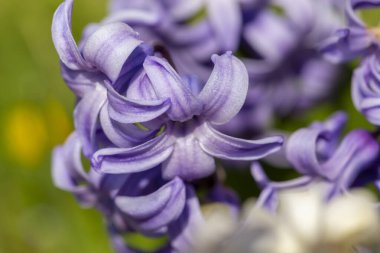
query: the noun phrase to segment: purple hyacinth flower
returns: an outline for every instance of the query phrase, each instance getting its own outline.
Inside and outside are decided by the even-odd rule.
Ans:
[[[282,143],[282,137],[273,137],[255,141],[250,141],[229,137],[214,129],[213,124],[224,124],[234,117],[243,105],[248,86],[248,80],[245,67],[237,58],[228,53],[221,56],[213,56],[212,60],[216,64],[208,81],[201,91],[195,87],[197,83],[185,83],[166,60],[156,57],[147,57],[144,63],[145,74],[138,87],[134,88],[134,96],[144,97],[147,89],[159,99],[170,99],[172,107],[166,112],[167,119],[163,120],[164,130],[159,136],[141,145],[130,148],[105,148],[95,153],[92,160],[94,168],[105,173],[127,173],[148,170],[162,163],[163,178],[173,178],[177,176],[187,180],[197,179],[211,174],[215,170],[214,157],[230,160],[255,160],[263,157],[278,150]]]
[[[369,176],[378,173],[378,167],[376,164],[379,154],[380,148],[378,143],[374,137],[368,132],[364,130],[355,130],[351,132],[339,143],[339,138],[346,121],[346,115],[342,113],[336,113],[323,123],[319,122],[314,123],[310,127],[298,130],[289,137],[286,146],[287,159],[302,176],[294,180],[282,182],[270,182],[260,165],[256,163],[252,164],[251,171],[253,176],[260,186],[264,189],[261,194],[259,204],[272,209],[275,208],[277,201],[277,192],[284,189],[304,186],[314,182],[322,182],[327,185],[328,191],[328,198],[346,191],[351,187],[370,183],[374,183],[379,175]]]
[[[130,100],[122,95],[129,81],[141,67],[146,55],[151,53],[151,49],[139,39],[137,33],[125,23],[106,23],[95,26],[91,31],[86,34],[85,38],[78,47],[71,33],[71,15],[73,0],[67,0],[58,7],[53,19],[52,30],[54,43],[62,63],[62,70],[63,78],[79,98],[74,114],[75,120],[75,126],[84,146],[84,153],[89,158],[100,145],[97,137],[99,118],[103,133],[114,145],[124,147],[132,146],[145,140],[155,133],[141,133],[137,127],[126,123],[144,122],[154,119],[169,109],[169,101],[160,99],[145,101]],[[114,122],[108,113],[115,110],[129,120],[121,125]]]
[[[345,12],[347,20],[347,27],[338,29],[335,34],[321,44],[321,49],[326,57],[334,62],[342,62],[357,57],[361,57],[369,55],[379,50],[379,45],[380,32],[379,28],[369,28],[361,18],[357,15],[356,11],[362,9],[380,7],[380,1],[376,0],[348,0],[345,4]]]
[[[360,129],[350,132],[337,146],[337,142],[342,126],[344,115],[337,113],[324,123],[316,123],[307,128],[299,130],[292,134],[288,140],[286,147],[287,156],[289,160],[300,173],[313,177],[319,177],[335,184],[339,191],[344,191],[355,179],[358,175],[376,160],[379,150],[379,145],[374,137],[369,132]]]
[[[333,32],[341,23],[334,4],[326,0],[321,1],[303,0],[297,2],[282,0],[270,1],[266,0],[252,1],[225,0],[221,1],[204,0],[190,1],[183,0],[171,1],[151,1],[145,0],[129,1],[113,0],[111,4],[111,11],[110,18],[115,18],[124,12],[140,11],[149,9],[161,16],[162,21],[153,26],[138,25],[132,26],[141,33],[145,40],[153,44],[164,45],[171,55],[174,63],[180,74],[196,74],[202,83],[206,81],[212,66],[210,59],[211,55],[229,50],[243,55],[242,58],[247,67],[250,79],[250,94],[242,111],[229,125],[225,125],[222,129],[236,135],[240,129],[244,131],[261,130],[270,123],[273,114],[285,115],[297,109],[307,108],[328,95],[334,82],[337,70],[336,66],[322,59],[315,46]],[[270,6],[277,6],[285,12],[281,15],[277,15]],[[236,128],[237,125],[246,125],[246,129]],[[318,18],[323,14],[325,19]],[[249,118],[249,125],[245,122]],[[247,124],[240,124],[241,120]]]
[[[146,171],[140,173],[115,175],[98,173],[92,170],[87,173],[82,164],[81,158],[82,146],[78,135],[74,132],[68,139],[64,145],[56,148],[53,157],[53,181],[57,187],[73,193],[84,207],[95,207],[103,214],[109,229],[111,239],[118,253],[129,252],[135,252],[121,239],[123,234],[137,231],[148,236],[154,236],[166,234],[173,238],[165,248],[177,247],[190,235],[184,235],[185,231],[190,230],[202,221],[198,203],[191,186],[185,184],[179,177],[169,181],[163,180],[159,169]],[[189,217],[194,217],[192,223],[188,223]],[[159,252],[171,252],[163,250]]]

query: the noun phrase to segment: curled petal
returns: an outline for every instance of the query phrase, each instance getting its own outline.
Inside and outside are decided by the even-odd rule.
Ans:
[[[187,185],[186,190],[186,204],[184,209],[180,217],[174,222],[170,225],[168,230],[172,245],[176,252],[185,252],[189,249],[196,243],[196,237],[194,236],[204,223],[204,219],[201,211],[200,204],[198,198],[195,193],[193,188]]]
[[[333,62],[341,62],[353,59],[353,58],[362,56],[368,53],[372,49],[373,43],[373,38],[366,29],[360,28],[344,28],[336,31],[334,35],[323,41],[320,45],[320,49],[324,56]]]
[[[157,137],[138,146],[130,148],[107,148],[99,150],[93,155],[92,162],[93,168],[101,172],[113,174],[138,172],[151,169],[163,162],[170,156],[173,151],[173,146],[165,133]]]
[[[198,141],[193,134],[182,138],[176,139],[173,152],[171,156],[163,163],[162,168],[163,177],[167,179],[173,178],[177,176],[188,181],[196,179],[203,178],[211,174],[215,169],[215,164],[214,159],[200,148]]]
[[[159,98],[169,98],[171,102],[171,107],[167,113],[170,119],[183,122],[189,119],[195,115],[200,115],[202,108],[202,104],[194,95],[181,78],[170,65],[168,62],[157,57],[151,56],[152,57],[147,57],[144,63],[144,68],[156,93]]]
[[[73,70],[89,70],[93,69],[91,65],[84,60],[81,54],[73,37],[71,30],[71,16],[72,10],[73,0],[67,0],[59,6],[56,11],[53,18],[52,29],[52,36],[55,47],[57,51],[62,62],[69,68]]]
[[[75,190],[78,185],[75,184],[76,181],[87,181],[87,176],[83,168],[80,155],[81,153],[81,144],[76,133],[74,132],[69,136],[64,145],[56,148],[53,153],[53,168],[52,173],[54,183],[57,187],[66,190],[71,191]]]
[[[209,155],[223,159],[232,160],[241,160],[250,161],[259,159],[264,157],[279,150],[283,143],[283,138],[279,136],[265,138],[258,140],[247,140],[231,137],[223,134],[219,132],[206,123],[198,129],[199,133],[197,134],[199,139],[201,148]]]
[[[116,122],[112,121],[113,120],[109,117],[108,110],[108,104],[106,103],[102,108],[100,112],[100,123],[104,133],[111,142],[117,146],[123,148],[130,147],[142,142],[150,137],[155,133],[148,131],[143,131],[134,125],[132,124],[120,124]]]
[[[139,197],[129,197],[121,196],[116,198],[116,204],[120,209],[123,212],[127,215],[132,218],[132,222],[136,224],[139,229],[146,231],[154,231],[159,229],[164,226],[168,225],[171,221],[175,220],[181,213],[184,207],[186,198],[185,191],[185,186],[180,178],[176,178],[171,181],[156,191],[148,195]]]
[[[79,201],[83,206],[90,206],[94,203],[96,196],[91,192],[90,188],[86,185],[82,185],[81,183],[88,183],[89,178],[84,169],[82,165],[81,158],[81,150],[82,146],[76,133],[74,132],[69,136],[64,145],[59,147],[55,148],[53,152],[52,165],[52,176],[54,184],[59,188],[73,193],[75,194]]]
[[[89,93],[83,97],[77,105],[74,112],[74,116],[75,120],[74,123],[81,141],[83,144],[83,152],[88,158],[92,155],[95,150],[95,135],[100,111],[104,104],[107,98],[106,93],[106,89],[99,85]]]
[[[322,170],[328,179],[334,180],[338,179],[343,185],[347,186],[352,183],[358,174],[365,169],[375,160],[379,151],[379,145],[375,139],[371,135],[371,134],[363,130],[355,130],[348,134],[343,140],[341,144],[329,161],[323,164]]]
[[[221,56],[214,55],[212,59],[215,64],[214,70],[212,72],[210,77],[205,86],[198,96],[205,106],[202,115],[203,115],[214,124],[224,124],[231,120],[240,110],[243,105],[247,95],[248,87],[248,76],[247,71],[243,63],[229,52]]]
[[[112,119],[118,122],[126,124],[133,123],[144,122],[149,121],[156,118],[160,116],[169,110],[171,104],[169,99],[142,100],[135,100],[124,97],[117,93],[113,88],[108,85],[109,114]]]
[[[317,174],[320,170],[320,166],[317,154],[317,144],[320,137],[320,131],[315,129],[301,129],[296,132],[289,137],[286,148],[287,156],[288,160],[294,165],[296,169],[302,173],[309,174]]]
[[[127,95],[126,96],[131,99],[142,100],[158,100],[158,98],[148,77],[146,73],[142,73],[139,77],[135,79],[135,81],[130,84],[127,91]]]
[[[101,26],[94,32],[90,35],[83,47],[83,54],[84,58],[98,69],[107,75],[110,80],[114,82],[128,70],[132,69],[136,66],[142,64],[143,58],[139,55],[144,54],[143,50],[139,47],[143,42],[137,38],[137,33],[129,26],[123,23],[109,23]]]
[[[300,129],[291,135],[287,142],[286,151],[286,156],[296,169],[302,173],[310,175],[321,175],[321,164],[330,159],[333,154],[334,153],[338,143],[340,135],[347,119],[346,114],[341,112],[337,112],[326,121],[322,123],[318,122],[312,124],[310,128]]]
[[[61,69],[61,73],[64,80],[68,85],[73,92],[80,98],[91,92],[92,89],[98,84],[102,84],[104,81],[106,77],[102,74],[99,72],[76,71],[70,69],[63,64],[62,63]]]
[[[364,115],[372,124],[376,125],[380,125],[380,118],[379,114],[380,104],[379,96],[380,92],[380,79],[379,72],[377,68],[378,62],[375,57],[369,57],[362,63],[360,67],[356,69],[353,76],[352,85],[352,95],[354,104],[357,109],[364,114]]]

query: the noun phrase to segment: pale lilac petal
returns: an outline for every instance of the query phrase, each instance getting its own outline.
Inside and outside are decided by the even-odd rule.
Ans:
[[[169,158],[163,163],[162,168],[162,174],[164,178],[169,179],[173,178],[177,176],[190,181],[196,179],[203,178],[211,174],[215,169],[215,165],[214,158],[209,155],[202,150],[199,145],[199,141],[197,140],[196,136],[192,135],[188,135],[188,136],[177,138],[175,142],[173,152]]]
[[[186,186],[186,193],[187,199],[185,208],[181,215],[176,222],[173,222],[169,227],[169,235],[171,240],[171,244],[174,249],[178,252],[185,252],[193,246],[196,242],[196,234],[204,223],[204,219],[201,210],[200,204],[194,190],[191,186]]]
[[[223,159],[232,160],[243,160],[250,161],[259,159],[264,157],[279,150],[283,143],[283,138],[279,136],[265,138],[257,140],[247,140],[231,137],[223,134],[219,132],[211,126],[205,123],[198,129],[199,133],[198,136],[200,145],[205,152],[210,155],[216,157]]]
[[[75,195],[82,206],[86,207],[93,206],[97,198],[88,185],[89,178],[84,169],[81,160],[81,150],[82,146],[76,133],[74,132],[69,136],[64,145],[59,147],[55,148],[53,152],[52,165],[52,175],[53,181],[55,186],[63,190],[71,192]]]
[[[99,85],[97,85],[93,90],[85,95],[80,101],[75,108],[74,113],[74,124],[83,145],[83,152],[88,158],[92,155],[95,150],[95,136],[99,115],[101,109],[104,105],[106,101],[107,97],[105,88]]]
[[[248,89],[248,76],[247,71],[243,63],[237,58],[230,53],[227,53],[221,56],[214,55],[212,59],[215,64],[214,69],[210,77],[205,86],[199,95],[199,99],[206,105],[202,114],[204,116],[210,121],[215,124],[224,124],[231,120],[240,110],[244,103]]]
[[[153,100],[159,100],[148,77],[143,71],[142,74],[131,83],[128,88],[126,95],[127,98],[138,100],[148,100],[146,101]]]
[[[103,24],[111,23],[116,22],[122,22],[127,24],[131,26],[153,26],[153,27],[159,24],[161,19],[160,20],[161,16],[159,12],[155,10],[132,9],[128,9],[124,10],[119,10],[115,12],[102,21]]]
[[[241,28],[242,24],[242,19],[239,5],[236,1],[226,0],[207,0],[207,7],[208,17],[211,24],[219,42],[221,45],[220,51],[225,51],[229,51],[227,50],[235,51],[239,45]]]
[[[53,18],[52,29],[52,35],[54,44],[61,60],[67,67],[73,70],[89,70],[93,69],[91,65],[84,60],[81,54],[73,37],[71,30],[71,16],[72,10],[73,0],[67,0],[59,6],[55,13]]]
[[[53,181],[55,185],[59,188],[70,191],[75,191],[79,187],[75,182],[80,180],[87,181],[87,176],[83,168],[81,161],[81,144],[76,133],[74,132],[69,136],[64,145],[56,148],[53,153],[53,167],[52,171]]]
[[[103,131],[107,138],[114,144],[119,147],[125,148],[130,147],[142,142],[155,134],[150,131],[144,131],[132,124],[124,124],[122,125],[117,122],[115,122],[109,117],[108,110],[108,102],[102,108],[100,112],[100,123]]]
[[[286,156],[296,169],[302,173],[310,175],[321,175],[321,164],[331,158],[335,151],[339,141],[339,137],[344,127],[347,120],[346,114],[342,112],[337,112],[324,122],[315,122],[308,128],[298,130],[289,137],[286,148]]]
[[[165,161],[173,152],[173,146],[165,133],[155,138],[138,146],[130,148],[107,148],[99,150],[93,155],[92,162],[93,167],[100,172],[113,174],[138,172],[151,169]]]
[[[321,169],[321,173],[325,174],[328,179],[335,180],[335,179],[339,181],[341,186],[349,186],[360,172],[373,162],[374,162],[379,151],[379,145],[369,132],[362,130],[354,130],[345,137],[336,151],[329,161],[324,164]]]
[[[176,0],[171,2],[169,11],[172,18],[177,21],[183,21],[190,18],[195,15],[201,10],[204,4],[204,0],[194,0],[190,1],[182,0]]]
[[[171,107],[167,113],[170,119],[183,122],[189,119],[195,115],[200,115],[202,108],[202,104],[194,95],[181,78],[170,65],[166,60],[151,56],[152,57],[147,57],[144,63],[144,68],[149,78],[158,97],[163,99],[165,98],[169,98],[171,102]]]
[[[316,129],[305,128],[297,131],[290,136],[287,142],[286,149],[286,154],[289,161],[293,164],[296,169],[302,173],[307,174],[314,174],[318,173],[320,166],[318,157],[317,148],[318,140],[320,139],[321,131]]]
[[[142,63],[143,58],[139,57],[139,54],[145,54],[139,46],[143,43],[138,38],[137,33],[129,26],[123,23],[110,23],[99,27],[96,31],[91,34],[83,46],[83,54],[84,58],[98,69],[107,75],[107,77],[114,83],[123,73],[123,68],[133,68],[130,66],[124,66],[129,64],[136,66]],[[139,61],[129,59],[131,58],[140,59]]]
[[[78,96],[81,97],[85,96],[85,94],[89,93],[98,84],[102,84],[103,82],[106,78],[102,73],[98,72],[77,71],[73,70],[70,69],[63,64],[62,63],[61,69],[61,73],[64,80],[68,85],[73,92]]]
[[[108,86],[109,114],[111,118],[118,122],[126,124],[131,123],[145,122],[156,118],[160,116],[169,110],[171,106],[170,99],[141,100],[137,100],[129,99],[117,93],[109,84]]]
[[[360,28],[343,28],[336,31],[334,35],[323,41],[320,45],[320,49],[326,58],[333,62],[342,62],[353,59],[353,58],[363,56],[369,52],[372,48],[373,44],[373,38],[366,29]]]
[[[296,40],[298,37],[295,33],[291,26],[289,26],[283,17],[279,17],[270,11],[263,11],[252,21],[244,26],[244,37],[252,48],[257,52],[267,61],[271,62],[275,62],[283,59],[284,55],[294,48],[297,42]]]
[[[134,197],[121,196],[116,198],[116,204],[121,210],[125,214],[133,218],[132,222],[135,223],[138,228],[144,231],[153,231],[167,225],[178,217],[181,213],[185,205],[186,196],[185,185],[179,178],[176,178],[171,181],[156,191],[146,196]]]

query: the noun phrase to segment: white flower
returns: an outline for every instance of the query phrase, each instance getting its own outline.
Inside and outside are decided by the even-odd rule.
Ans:
[[[235,215],[228,206],[220,204],[210,205],[203,209],[205,217],[205,224],[196,235],[196,246],[191,253],[230,253],[234,252],[241,253],[346,253],[361,252],[376,253],[380,252],[372,248],[375,244],[379,245],[380,233],[380,219],[372,195],[363,190],[356,190],[341,196],[336,197],[327,203],[324,197],[325,190],[319,184],[311,187],[294,190],[286,190],[279,195],[279,207],[275,215],[250,204],[243,210],[240,218]],[[359,251],[357,250],[359,246],[363,248]],[[368,251],[361,250],[368,249]]]

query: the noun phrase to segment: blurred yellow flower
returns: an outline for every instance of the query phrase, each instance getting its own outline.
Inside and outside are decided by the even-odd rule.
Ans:
[[[29,105],[24,104],[18,105],[9,112],[8,116],[5,120],[4,130],[5,138],[5,144],[10,156],[22,165],[30,167],[39,163],[47,147],[47,142],[48,138],[46,125],[44,121],[43,115],[35,106],[28,104]]]
[[[6,116],[4,124],[4,133],[5,146],[11,159],[15,160],[18,164],[28,167],[32,167],[37,165],[41,162],[45,155],[49,154],[51,148],[56,145],[63,142],[71,130],[71,124],[68,116],[62,104],[55,100],[51,100],[46,103],[44,108],[30,103],[24,103],[16,105]]]

